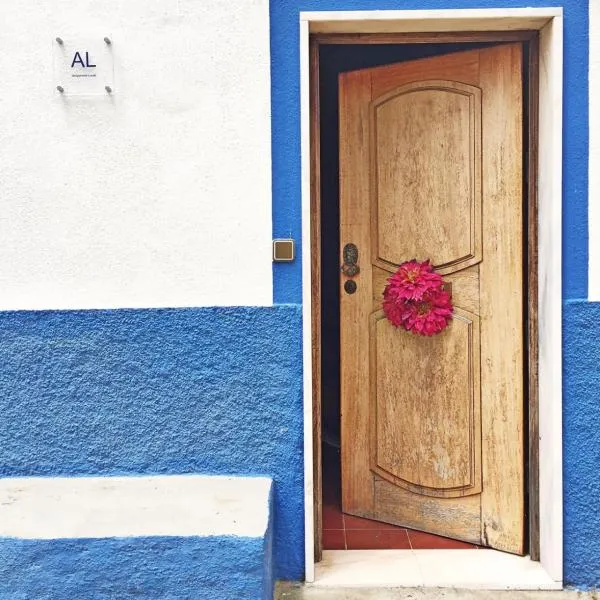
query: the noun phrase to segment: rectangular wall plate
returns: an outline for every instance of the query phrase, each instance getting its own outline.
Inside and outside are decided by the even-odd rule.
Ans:
[[[66,96],[104,96],[114,91],[114,67],[112,38],[101,32],[94,36],[71,35],[68,31],[59,31],[61,35],[53,38],[52,43],[54,58],[54,82],[57,90]]]
[[[290,262],[294,260],[295,256],[295,243],[293,239],[275,239],[273,242],[273,262]]]

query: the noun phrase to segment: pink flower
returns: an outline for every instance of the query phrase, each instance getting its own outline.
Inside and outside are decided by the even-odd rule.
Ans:
[[[443,291],[431,293],[419,301],[409,303],[403,313],[402,324],[406,330],[421,335],[430,336],[439,333],[445,329],[452,317],[452,307],[449,294]]]
[[[429,336],[439,333],[447,326],[452,317],[453,308],[450,296],[443,288],[444,283],[440,275],[434,272],[429,260],[421,263],[414,260],[402,264],[396,273],[388,279],[388,284],[384,290],[383,309],[388,319],[394,326],[403,328],[415,334]]]
[[[420,263],[413,259],[400,265],[396,273],[387,280],[388,284],[384,293],[391,297],[410,300],[419,300],[429,291],[440,289],[443,284],[441,276],[433,270],[429,260]]]
[[[402,326],[410,311],[407,301],[399,299],[386,298],[384,295],[383,308],[384,312],[388,320],[396,327]]]

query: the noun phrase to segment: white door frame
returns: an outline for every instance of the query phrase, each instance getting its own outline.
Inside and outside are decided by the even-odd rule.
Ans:
[[[475,9],[321,12],[300,12],[301,145],[302,169],[302,246],[304,445],[305,579],[317,585],[429,585],[437,587],[521,588],[561,588],[563,575],[562,404],[561,262],[562,258],[562,115],[563,21],[561,8],[525,8],[521,9]],[[311,335],[310,120],[310,88],[309,33],[371,33],[501,31],[525,29],[540,31],[539,107],[538,213],[539,423],[540,563],[491,550],[452,550],[326,551],[323,563],[319,563],[315,578],[313,492],[313,419]],[[381,566],[388,561],[387,571]]]

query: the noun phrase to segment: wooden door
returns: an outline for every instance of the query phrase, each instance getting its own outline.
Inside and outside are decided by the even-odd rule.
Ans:
[[[521,554],[524,550],[524,384],[522,244],[523,231],[522,128],[522,45],[507,44],[485,49],[463,52],[346,73],[340,77],[340,186],[341,252],[346,244],[357,245],[359,274],[341,276],[342,507],[345,512]],[[386,280],[403,261],[428,259],[451,285],[454,314],[449,327],[439,334],[425,338],[394,327],[380,309]],[[353,294],[347,288],[349,279],[357,285]]]

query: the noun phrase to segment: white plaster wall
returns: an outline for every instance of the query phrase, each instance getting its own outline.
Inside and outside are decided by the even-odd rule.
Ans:
[[[0,3],[0,68],[2,88],[0,98],[0,310],[21,309],[236,305],[267,305],[272,303],[269,28],[268,0],[29,0]],[[52,42],[57,35],[66,40],[84,34],[113,38],[116,94],[84,98],[62,97],[55,89]]]
[[[600,26],[600,0],[590,0],[589,5],[589,115],[589,230],[588,297],[590,301],[600,301],[600,113],[600,38],[597,34]]]

